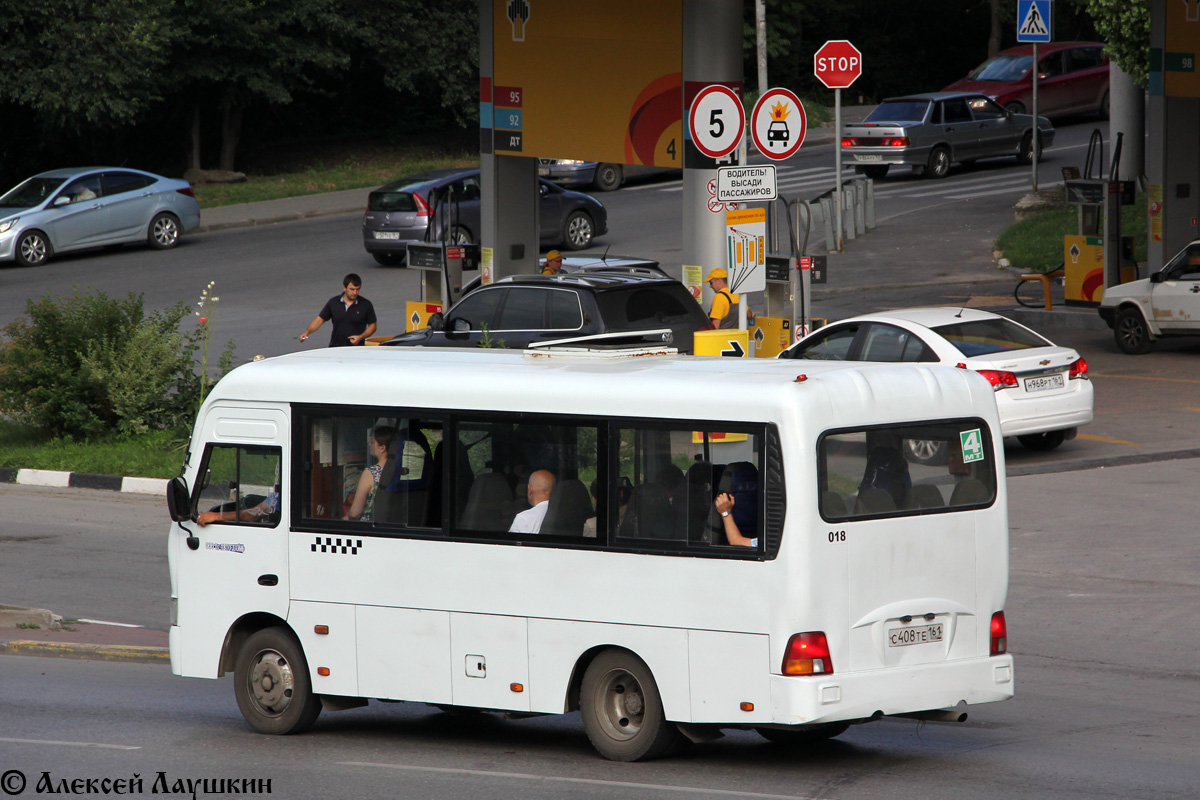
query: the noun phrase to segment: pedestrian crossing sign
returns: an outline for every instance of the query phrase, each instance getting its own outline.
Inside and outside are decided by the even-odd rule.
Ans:
[[[1017,41],[1025,43],[1046,43],[1051,41],[1051,0],[1018,0],[1017,7]]]

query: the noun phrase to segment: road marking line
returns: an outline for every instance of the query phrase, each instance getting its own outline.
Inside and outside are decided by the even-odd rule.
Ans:
[[[1194,379],[1189,379],[1167,378],[1148,376],[1109,374],[1101,372],[1092,372],[1091,375],[1095,377],[1101,377],[1105,379],[1126,379],[1152,381],[1185,383],[1190,384],[1200,383],[1200,380]],[[1200,410],[1192,408],[1188,410]]]
[[[89,747],[105,749],[128,750],[134,750],[143,749],[139,746],[133,746],[85,742],[78,742],[11,738],[0,737],[0,742],[23,744],[30,744],[56,746]]]
[[[1136,443],[1128,441],[1090,434],[1084,434],[1077,434],[1077,438],[1093,441],[1121,444],[1135,447],[1140,446]]]
[[[644,790],[649,789],[670,792],[682,792],[694,795],[710,795],[730,797],[757,798],[764,800],[810,800],[804,796],[768,794],[751,792],[618,781],[551,776],[534,774],[451,768],[441,768],[369,762],[334,762],[341,766],[371,767],[404,771],[426,772],[443,774],[506,778],[544,782],[557,782]]]

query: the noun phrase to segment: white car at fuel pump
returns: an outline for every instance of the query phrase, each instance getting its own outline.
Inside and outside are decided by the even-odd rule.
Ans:
[[[1148,351],[1155,340],[1163,337],[1200,334],[1200,240],[1194,240],[1159,271],[1144,279],[1106,288],[1097,312],[1113,330],[1117,346],[1126,354],[1142,354]]]

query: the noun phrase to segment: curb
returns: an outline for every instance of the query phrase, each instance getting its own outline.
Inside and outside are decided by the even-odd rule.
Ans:
[[[345,214],[357,212],[361,213],[362,209],[361,204],[353,207],[325,209],[291,213],[258,219],[246,219],[208,224],[202,224],[192,232],[195,233],[207,233],[223,230],[252,227],[297,221],[307,219],[328,216]]]
[[[0,468],[0,483],[10,483],[57,488],[76,488],[97,489],[128,493],[152,495],[165,495],[168,480],[164,479],[129,477],[33,469]]]
[[[26,640],[15,640],[0,643],[0,651],[12,655],[44,657],[71,658],[86,660],[137,662],[140,663],[159,663],[169,660],[169,649],[161,647],[47,642]]]

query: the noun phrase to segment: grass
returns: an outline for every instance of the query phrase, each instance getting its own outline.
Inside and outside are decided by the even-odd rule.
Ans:
[[[0,467],[38,469],[136,477],[171,478],[180,474],[184,453],[180,447],[179,434],[163,431],[153,432],[142,436],[86,441],[54,438],[30,428],[7,420],[0,420]]]
[[[1023,272],[1035,272],[1055,269],[1062,265],[1064,258],[1063,236],[1078,234],[1078,211],[1077,206],[1069,205],[1035,214],[1007,229],[997,240],[997,246],[1013,266]],[[1121,208],[1122,235],[1134,237],[1136,258],[1139,263],[1145,260],[1147,220],[1146,211],[1146,194],[1136,196],[1134,205]]]
[[[247,182],[232,184],[198,184],[193,187],[198,201],[203,208],[378,186],[402,176],[433,168],[478,166],[480,156],[463,143],[461,135],[444,142],[413,142],[403,145],[390,145],[380,142],[328,145],[316,152],[311,146],[300,149],[279,148],[268,154],[247,157]]]

